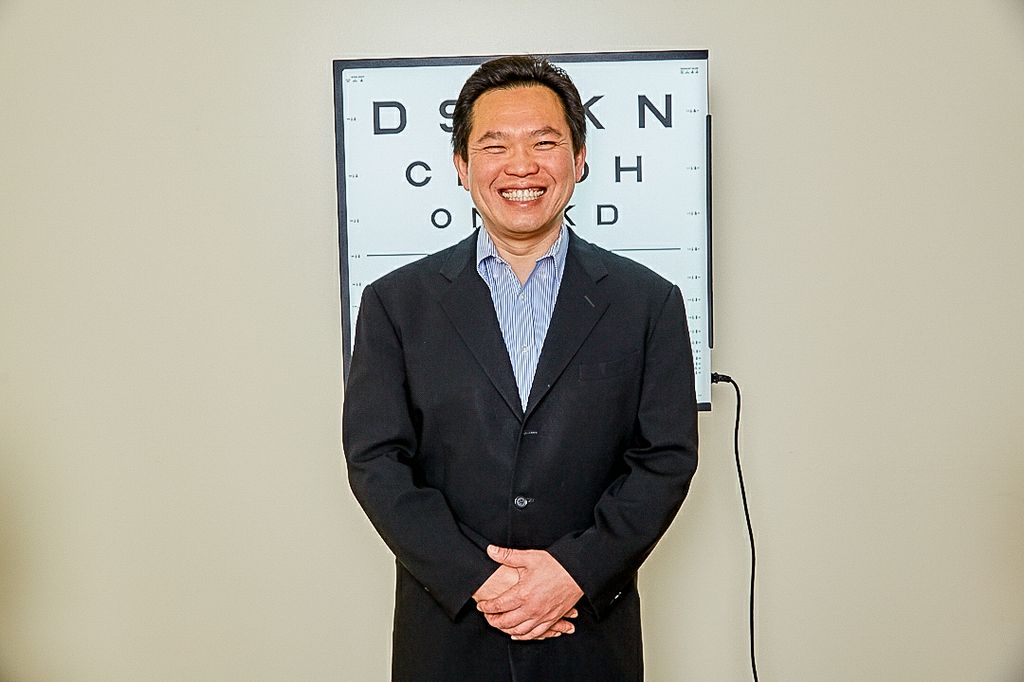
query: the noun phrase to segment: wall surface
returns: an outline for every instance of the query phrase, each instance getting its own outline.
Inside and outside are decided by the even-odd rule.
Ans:
[[[745,473],[759,544],[758,644],[761,679],[784,681],[1010,681],[1024,676],[1024,359],[1024,127],[1024,5],[1018,0],[863,2],[622,2],[419,3],[6,0],[0,4],[0,680],[384,680],[388,667],[393,562],[348,493],[339,445],[341,391],[331,59],[337,58],[650,49],[709,48],[715,133],[716,368],[743,384]],[[746,649],[747,547],[731,453],[732,393],[719,386],[714,413],[702,415],[702,466],[682,514],[643,570],[648,679],[725,682],[749,679]]]

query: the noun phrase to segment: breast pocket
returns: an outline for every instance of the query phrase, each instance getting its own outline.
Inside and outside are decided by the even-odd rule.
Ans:
[[[639,370],[641,363],[641,352],[638,350],[624,357],[608,361],[593,363],[582,363],[579,367],[580,381],[593,381],[635,373]]]

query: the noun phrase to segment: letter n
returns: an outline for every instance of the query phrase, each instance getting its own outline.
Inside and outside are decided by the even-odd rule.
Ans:
[[[662,123],[663,127],[669,128],[672,127],[672,94],[665,94],[664,113],[660,112],[645,95],[638,95],[638,124],[639,128],[646,128],[646,113],[648,110]]]

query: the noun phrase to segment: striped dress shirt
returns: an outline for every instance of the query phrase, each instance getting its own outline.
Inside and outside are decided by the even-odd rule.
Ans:
[[[486,229],[480,227],[477,242],[477,270],[489,289],[503,338],[508,352],[523,408],[525,410],[563,275],[568,245],[566,230],[563,225],[556,240],[545,254],[537,260],[534,268],[525,283],[521,284],[511,266],[501,258]]]

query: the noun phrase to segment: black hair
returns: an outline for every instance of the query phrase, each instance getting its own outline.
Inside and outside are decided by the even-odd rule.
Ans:
[[[544,86],[553,91],[560,99],[570,133],[574,154],[579,152],[585,144],[586,130],[585,112],[578,90],[564,70],[550,63],[546,58],[529,55],[499,57],[484,63],[467,79],[460,93],[454,109],[452,127],[452,150],[465,160],[468,156],[468,142],[472,124],[473,107],[478,97],[491,90],[535,86]]]

